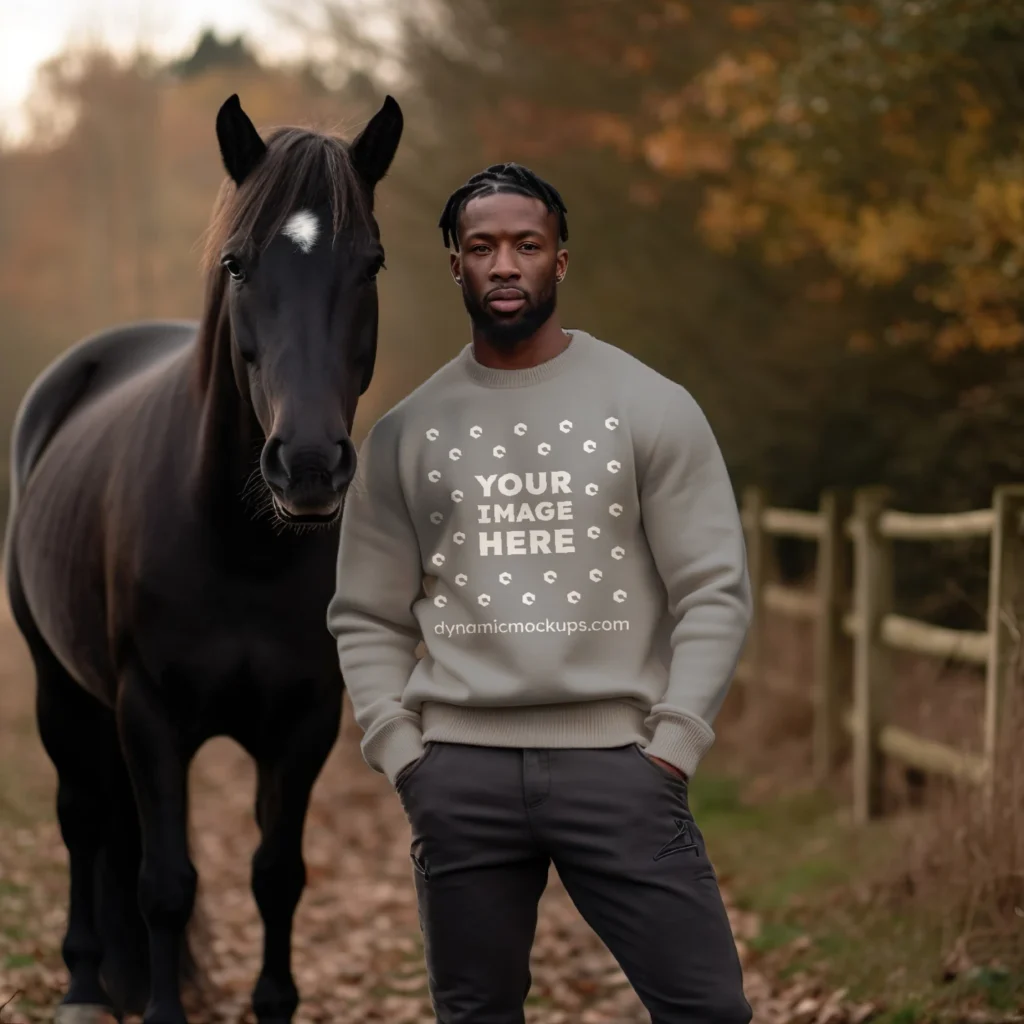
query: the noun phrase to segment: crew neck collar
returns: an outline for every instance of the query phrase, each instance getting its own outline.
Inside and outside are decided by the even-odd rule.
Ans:
[[[483,365],[476,358],[472,343],[467,344],[458,357],[468,376],[482,386],[494,388],[515,388],[528,386],[548,380],[581,363],[585,358],[590,336],[584,331],[567,329],[570,339],[569,345],[557,355],[535,366],[519,369],[494,368]]]

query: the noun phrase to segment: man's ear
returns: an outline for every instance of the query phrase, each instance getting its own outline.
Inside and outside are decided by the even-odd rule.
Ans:
[[[461,265],[461,256],[457,253],[450,253],[450,267],[451,273],[456,283],[461,285],[462,270]]]
[[[378,111],[350,146],[350,155],[354,168],[371,192],[388,171],[395,155],[404,128],[404,118],[399,105],[389,94]]]
[[[568,267],[569,254],[567,250],[563,249],[558,252],[556,259],[556,279],[557,283],[561,283],[566,275]]]
[[[217,114],[216,129],[222,159],[225,169],[237,185],[241,185],[265,153],[266,146],[249,118],[241,107],[238,95],[233,93],[222,105]]]

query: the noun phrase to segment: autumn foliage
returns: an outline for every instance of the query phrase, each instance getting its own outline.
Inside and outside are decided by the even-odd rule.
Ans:
[[[653,200],[674,183],[698,181],[705,187],[699,224],[706,243],[729,254],[750,243],[769,265],[789,265],[822,256],[841,281],[868,290],[902,291],[903,299],[884,339],[858,332],[858,343],[928,339],[940,353],[972,346],[998,350],[1024,341],[1024,153],[1021,148],[1024,107],[1024,12],[1017,3],[987,0],[938,0],[916,3],[830,3],[788,0],[737,5],[643,0],[620,8],[569,1],[557,23],[539,17],[521,30],[532,43],[560,49],[579,64],[577,72],[616,79],[618,96],[602,110],[508,100],[504,109],[528,154],[585,140],[595,148],[610,149],[642,175],[633,188],[638,201]],[[643,183],[642,170],[652,170],[661,181]],[[825,292],[840,294],[835,282]]]

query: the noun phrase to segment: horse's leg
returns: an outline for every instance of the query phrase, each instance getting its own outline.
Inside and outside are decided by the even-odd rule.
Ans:
[[[186,745],[152,683],[148,680],[131,674],[123,681],[118,702],[118,723],[122,745],[138,807],[142,837],[142,862],[139,879],[139,904],[150,938],[150,997],[142,1020],[147,1024],[187,1024],[181,998],[180,977],[182,941],[194,904],[198,877],[188,850],[187,813],[188,766],[194,751]]]
[[[275,743],[273,752],[257,756],[258,778],[256,814],[262,837],[252,864],[252,891],[264,924],[264,952],[262,969],[253,993],[253,1008],[259,1024],[283,1024],[292,1021],[299,999],[291,968],[292,927],[295,911],[305,885],[306,875],[302,851],[303,832],[311,791],[338,734],[340,721],[340,692],[337,706],[307,718],[283,740]]]
[[[98,853],[108,839],[109,823],[105,802],[111,759],[117,752],[117,733],[113,714],[74,681],[34,630],[28,639],[37,677],[36,713],[41,740],[58,774],[57,813],[62,837],[68,851],[70,884],[68,920],[61,951],[70,976],[70,985],[55,1018],[87,1022],[113,1021],[112,1003],[100,979],[102,951],[97,929],[95,880]]]

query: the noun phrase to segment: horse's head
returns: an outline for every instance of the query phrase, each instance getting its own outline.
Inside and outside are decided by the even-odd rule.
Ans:
[[[373,208],[374,189],[391,165],[404,124],[399,106],[390,96],[358,137],[348,144],[336,136],[290,127],[277,130],[264,142],[234,95],[219,110],[216,127],[223,163],[235,185],[219,218],[220,236],[213,258],[220,262],[231,329],[231,357],[238,388],[251,406],[264,435],[259,467],[278,517],[288,523],[331,522],[339,513],[343,494],[354,473],[356,457],[350,434],[359,396],[369,387],[375,361],[378,319],[376,277],[385,260]]]

